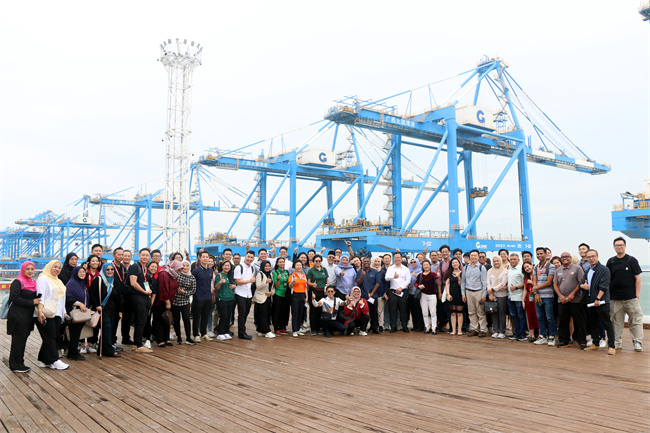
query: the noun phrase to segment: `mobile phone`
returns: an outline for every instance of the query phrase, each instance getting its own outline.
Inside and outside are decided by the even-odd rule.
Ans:
[[[36,297],[34,298],[41,298],[42,296],[42,294],[41,293],[37,293]]]

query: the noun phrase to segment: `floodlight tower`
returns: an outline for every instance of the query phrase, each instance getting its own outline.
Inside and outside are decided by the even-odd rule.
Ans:
[[[186,248],[190,249],[189,240],[189,234],[188,213],[190,205],[190,159],[191,155],[190,142],[190,124],[192,77],[193,70],[201,64],[202,47],[193,41],[188,44],[187,38],[181,42],[178,38],[173,42],[169,39],[160,45],[160,60],[168,73],[168,85],[167,128],[165,133],[166,149],[165,188],[163,192],[164,205],[163,252],[166,255],[174,251],[182,251]]]

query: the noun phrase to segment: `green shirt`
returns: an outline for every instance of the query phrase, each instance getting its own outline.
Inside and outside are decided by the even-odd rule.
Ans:
[[[274,284],[280,280],[279,286],[275,289],[275,295],[280,297],[284,297],[286,292],[288,288],[289,273],[285,270],[278,269],[274,271],[272,275]]]
[[[217,298],[224,301],[229,301],[235,299],[234,291],[228,287],[230,283],[228,279],[228,275],[225,273],[218,273],[215,277],[214,284],[216,289],[218,283],[223,280],[224,282],[219,288],[217,292]]]
[[[316,289],[321,290],[325,290],[326,282],[329,276],[328,272],[325,268],[321,266],[320,272],[315,266],[309,269],[307,273],[307,279],[312,282],[316,282]]]

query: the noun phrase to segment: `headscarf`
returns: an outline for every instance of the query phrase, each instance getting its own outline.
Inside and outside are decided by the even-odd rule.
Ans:
[[[58,300],[66,295],[66,287],[60,279],[52,274],[52,267],[57,263],[61,264],[61,262],[57,260],[52,260],[45,266],[42,272],[41,276],[45,276],[48,280],[50,284],[54,287],[53,299]]]
[[[260,263],[260,272],[262,272],[267,278],[271,278],[272,279],[272,265],[271,268],[271,270],[268,272],[264,271],[265,266],[267,263],[271,266],[270,262],[271,261],[265,260]]]
[[[498,278],[501,273],[505,271],[506,271],[506,269],[503,263],[503,261],[501,261],[501,265],[498,268],[493,265],[488,271],[488,273],[493,275]]]
[[[79,278],[78,274],[80,269],[82,269],[82,266],[78,266],[73,269],[71,277],[66,285],[66,295],[75,298],[77,301],[86,303],[86,306],[88,306],[88,299],[86,295],[86,288],[84,279]]]
[[[184,260],[181,262],[182,264],[183,265],[181,269],[182,269],[181,274],[188,276],[190,276],[192,275],[191,270],[191,264],[189,261],[185,260]],[[190,264],[190,271],[187,271],[187,273],[184,269],[184,265],[186,262],[189,266]]]
[[[31,265],[35,267],[34,263],[30,261],[27,261],[22,264],[19,276],[16,279],[20,281],[22,285],[22,289],[31,291],[36,292],[36,281],[31,277],[27,277],[25,274],[25,270],[28,265]]]
[[[352,290],[350,291],[349,298],[350,301],[358,302],[361,298],[361,291],[360,287],[356,286],[353,286]],[[354,297],[354,293],[355,289],[358,289],[359,291],[359,295],[358,297]]]
[[[162,269],[162,270],[168,273],[173,279],[177,279],[178,275],[178,271],[183,268],[183,264],[180,262],[176,260],[170,260]]]
[[[114,274],[112,277],[108,277],[105,273],[107,267],[111,267],[115,270],[114,264],[110,263],[104,263],[99,273],[100,276],[107,288],[107,292],[111,292],[114,281]]]
[[[64,282],[64,284],[68,282],[71,278],[74,267],[69,264],[70,259],[74,257],[79,257],[73,251],[66,256],[61,272],[58,277]]]

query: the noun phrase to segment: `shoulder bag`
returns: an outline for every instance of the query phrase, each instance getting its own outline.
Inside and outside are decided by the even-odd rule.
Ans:
[[[51,319],[55,317],[58,305],[58,301],[53,301],[43,300],[43,313],[46,318]]]
[[[498,303],[495,301],[489,301],[489,300],[484,303],[484,309],[486,314],[490,314],[499,312],[498,307]]]
[[[85,312],[82,312],[80,308],[76,307],[69,313],[73,324],[79,323],[83,323],[88,322],[91,318],[91,311],[88,307]],[[85,290],[85,296],[84,305],[86,304],[87,292]]]

